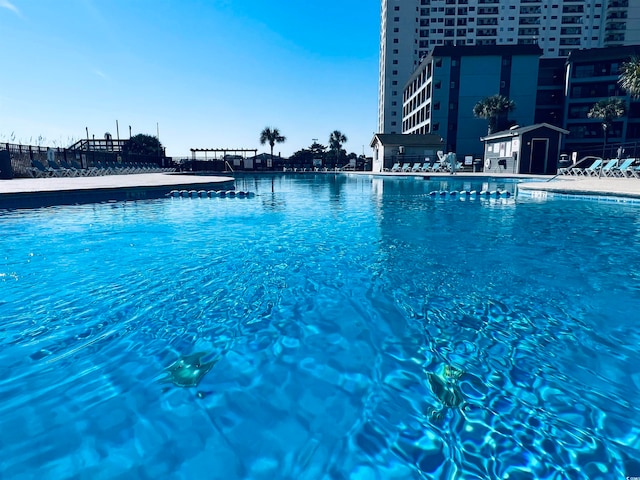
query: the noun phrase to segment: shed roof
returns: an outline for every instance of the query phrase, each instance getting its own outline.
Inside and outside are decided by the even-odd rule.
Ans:
[[[441,136],[437,134],[381,134],[379,133],[374,135],[370,145],[372,148],[377,141],[384,146],[442,146],[444,142]]]
[[[494,133],[480,138],[481,141],[485,141],[509,137],[519,136],[527,132],[538,129],[543,128],[548,128],[559,132],[566,135],[570,133],[569,131],[553,125],[546,123],[540,123],[536,124],[530,125],[529,126],[513,128]]]

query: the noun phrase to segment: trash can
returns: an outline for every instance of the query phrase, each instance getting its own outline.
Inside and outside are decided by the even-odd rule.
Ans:
[[[13,179],[13,173],[9,151],[5,150],[0,150],[0,179]]]

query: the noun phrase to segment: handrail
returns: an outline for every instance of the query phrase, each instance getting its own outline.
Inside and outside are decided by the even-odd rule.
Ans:
[[[229,168],[229,169],[233,174],[234,170],[233,169],[227,160],[225,160],[225,166]],[[226,172],[226,169],[225,170]]]

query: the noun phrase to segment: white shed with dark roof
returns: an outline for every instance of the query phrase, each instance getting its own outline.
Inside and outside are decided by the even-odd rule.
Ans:
[[[570,131],[545,123],[541,123],[523,127],[515,127],[480,138],[484,143],[484,173],[544,174],[556,175],[562,142],[562,135],[567,135]]]
[[[433,162],[437,160],[437,151],[444,151],[444,142],[441,136],[436,134],[375,134],[370,145],[373,150],[372,172],[381,172],[385,169],[389,169],[396,163],[416,163]]]

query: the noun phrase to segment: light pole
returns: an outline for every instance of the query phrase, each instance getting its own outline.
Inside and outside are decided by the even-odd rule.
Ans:
[[[608,125],[606,121],[605,120],[602,124],[603,133],[604,139],[603,143],[602,162],[600,165],[600,167],[599,171],[598,178],[601,178],[602,169],[605,158],[606,145],[607,141],[607,131]]]

